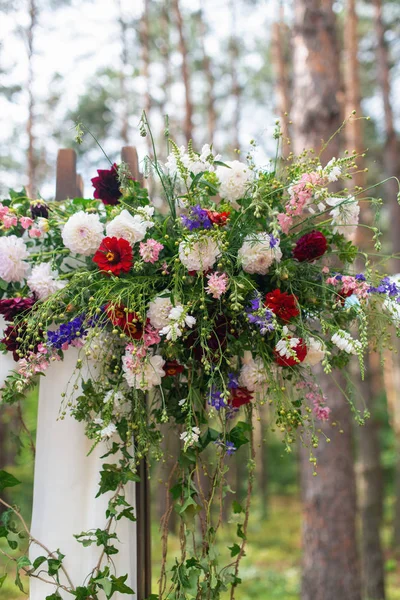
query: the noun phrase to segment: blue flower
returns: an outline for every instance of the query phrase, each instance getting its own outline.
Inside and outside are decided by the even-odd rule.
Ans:
[[[85,317],[84,315],[80,315],[69,322],[60,326],[58,330],[54,331],[47,331],[47,337],[50,345],[57,349],[61,349],[64,344],[71,344],[76,338],[85,336],[87,332],[87,328],[84,327]]]
[[[225,407],[227,404],[224,399],[223,396],[222,392],[218,391],[213,388],[212,387],[209,400],[209,404],[219,411],[220,409]]]
[[[231,372],[229,373],[228,374],[228,388],[231,389],[236,389],[239,387],[238,376],[237,374]]]
[[[191,231],[195,229],[203,228],[204,229],[209,229],[212,227],[212,223],[208,216],[207,210],[203,209],[200,205],[196,205],[191,207],[189,215],[182,215],[181,217],[183,225]]]

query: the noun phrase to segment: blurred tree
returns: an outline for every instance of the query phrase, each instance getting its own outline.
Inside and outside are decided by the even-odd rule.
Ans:
[[[272,24],[271,55],[275,77],[275,93],[277,108],[280,118],[283,138],[282,139],[282,156],[285,157],[289,154],[290,134],[289,125],[289,117],[291,106],[289,73],[290,67],[290,46],[289,42],[290,36],[290,32],[285,23],[283,2],[280,2],[280,19]]]
[[[126,77],[128,68],[128,46],[127,31],[128,27],[124,17],[121,2],[121,0],[116,0],[118,12],[118,21],[120,32],[120,61],[121,61],[119,73],[120,91],[121,115],[121,125],[120,136],[122,141],[126,146],[129,142],[129,107],[127,87]]]
[[[215,135],[217,124],[217,117],[215,101],[215,81],[211,59],[206,48],[207,25],[206,23],[203,6],[201,7],[197,14],[199,25],[199,37],[202,55],[201,67],[203,75],[207,83],[205,98],[206,111],[207,129],[207,142],[212,144]]]
[[[371,600],[385,600],[384,560],[380,536],[383,511],[383,482],[380,455],[378,424],[375,413],[375,406],[382,383],[379,365],[379,356],[376,354],[368,356],[366,373],[364,381],[357,375],[357,386],[371,415],[363,427],[358,427],[359,459],[360,501],[362,533],[361,541],[362,575],[365,596]],[[364,122],[361,118],[361,97],[358,52],[358,16],[356,10],[356,0],[347,0],[344,22],[344,51],[345,115],[348,119],[345,130],[346,146],[349,151],[358,154],[357,161],[358,168],[354,174],[350,187],[366,188],[366,174],[363,168],[364,162],[362,155],[364,151]],[[357,230],[358,236],[356,243],[365,251],[374,252],[372,236],[370,229],[362,227]],[[373,215],[368,202],[361,202],[362,222],[373,226]],[[360,261],[360,271],[364,268]]]
[[[27,81],[28,107],[27,133],[28,137],[27,162],[27,175],[28,179],[26,188],[29,197],[34,198],[37,192],[37,172],[38,160],[36,155],[34,130],[35,122],[35,110],[34,81],[34,68],[33,70],[35,37],[38,19],[38,8],[35,0],[29,0],[28,5],[29,22],[26,34],[28,63],[28,77]]]
[[[191,87],[191,79],[189,59],[188,46],[184,29],[184,23],[179,0],[171,0],[172,6],[174,12],[179,39],[179,50],[181,57],[181,72],[185,95],[185,113],[183,127],[184,134],[187,142],[189,142],[193,137],[193,109]]]
[[[242,89],[240,84],[238,70],[240,51],[240,47],[237,29],[237,0],[230,0],[231,33],[230,32],[229,51],[231,81],[231,95],[233,102],[233,113],[231,123],[232,133],[233,137],[232,141],[234,149],[240,150],[240,128],[242,104]]]
[[[323,433],[332,438],[332,443],[327,445],[322,435],[318,448],[313,451],[317,460],[317,476],[313,476],[313,470],[309,461],[310,449],[301,448],[301,474],[303,509],[303,555],[302,600],[361,600],[361,587],[357,551],[356,528],[356,498],[353,456],[352,423],[348,403],[336,385],[335,379],[343,390],[345,386],[343,375],[336,373],[332,376],[327,376],[321,372],[318,376],[332,412],[332,420],[341,426],[333,428],[330,424],[321,427]],[[340,89],[339,65],[335,15],[333,11],[332,0],[294,0],[295,17],[293,47],[294,81],[292,114],[295,152],[300,154],[305,147],[314,148],[317,153],[321,151],[321,140],[327,141],[340,126],[340,109],[337,95]],[[337,135],[323,153],[324,161],[339,154],[339,141]]]

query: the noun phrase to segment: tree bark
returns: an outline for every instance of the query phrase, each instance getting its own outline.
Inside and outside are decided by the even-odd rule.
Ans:
[[[385,38],[385,26],[382,15],[382,0],[373,0],[374,8],[374,21],[376,40],[377,77],[379,84],[384,108],[385,130],[385,140],[383,156],[384,160],[384,168],[386,177],[400,176],[400,151],[399,142],[394,125],[393,110],[391,100],[391,86],[389,54]],[[396,498],[394,510],[394,530],[393,541],[396,548],[400,548],[400,402],[400,397],[398,388],[391,394],[387,384],[391,381],[400,380],[400,364],[398,355],[385,362],[385,382],[389,408],[392,412],[392,421],[395,429],[398,461],[396,467]],[[396,180],[390,178],[386,183],[386,200],[390,213],[390,226],[389,231],[393,253],[400,255],[400,210],[397,198],[398,189]],[[399,272],[398,259],[393,259],[391,269],[393,273]],[[400,345],[397,339],[395,344],[400,351]]]
[[[37,193],[37,160],[35,148],[35,140],[34,130],[35,118],[35,99],[33,86],[34,84],[34,71],[33,67],[34,57],[34,49],[35,33],[37,22],[37,6],[35,0],[29,0],[29,23],[27,33],[28,70],[27,93],[28,91],[28,119],[26,128],[28,139],[27,162],[27,179],[28,177],[27,192],[29,197],[34,198]]]
[[[280,15],[280,20],[272,24],[271,55],[275,77],[275,92],[277,100],[277,109],[280,117],[282,134],[282,145],[281,152],[283,157],[286,158],[290,151],[289,146],[290,141],[289,118],[291,108],[289,72],[288,58],[286,50],[286,35],[287,29],[284,20],[283,5],[281,2]]]
[[[179,51],[181,55],[181,70],[185,93],[185,117],[183,127],[184,134],[187,142],[189,142],[193,137],[193,126],[192,122],[193,114],[193,107],[191,95],[191,89],[190,72],[188,50],[187,44],[184,31],[184,25],[179,0],[173,0],[173,7],[175,14],[179,38]]]
[[[361,590],[356,537],[356,499],[351,416],[347,401],[331,378],[319,372],[318,381],[327,397],[332,413],[331,421],[340,424],[333,428],[330,422],[320,428],[332,441],[328,445],[322,436],[318,448],[313,450],[317,460],[318,475],[314,477],[309,460],[309,449],[301,448],[301,473],[303,512],[303,553],[302,600],[361,600]],[[295,0],[293,121],[295,153],[301,153],[304,148],[314,148],[318,154],[322,148],[322,140],[326,142],[340,126],[340,109],[337,95],[340,89],[339,65],[335,18],[331,0]],[[325,150],[323,156],[324,161],[339,154],[339,141],[337,135]],[[343,389],[345,385],[343,374],[335,372],[334,377]]]
[[[214,92],[215,81],[212,69],[212,65],[210,57],[206,50],[205,39],[207,31],[203,10],[202,7],[199,11],[198,15],[200,30],[200,41],[202,52],[202,62],[203,70],[207,83],[206,103],[207,123],[208,137],[206,142],[212,144],[215,133],[217,118],[215,103],[215,90]]]
[[[379,425],[375,417],[375,402],[382,384],[380,374],[378,354],[367,357],[367,370],[365,380],[362,382],[357,368],[357,386],[371,415],[366,421],[364,426],[358,428],[359,462],[358,466],[362,538],[361,543],[362,575],[364,595],[370,600],[385,600],[385,583],[384,560],[380,535],[383,510],[383,477],[380,458]],[[357,168],[350,186],[366,187],[366,179],[361,155],[364,150],[364,127],[361,118],[361,101],[358,53],[358,20],[355,0],[348,0],[345,19],[344,42],[345,46],[344,67],[346,111],[347,122],[345,131],[347,149],[357,154]],[[373,251],[372,233],[367,228],[358,228],[356,243],[365,251]],[[372,215],[368,203],[364,202],[361,205],[361,217],[364,224],[372,225]],[[356,115],[351,115],[354,110]],[[364,266],[360,264],[360,270]]]

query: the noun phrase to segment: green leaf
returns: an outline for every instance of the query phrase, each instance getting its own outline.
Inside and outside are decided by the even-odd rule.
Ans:
[[[36,558],[33,563],[33,570],[35,570],[39,568],[43,563],[47,561],[47,558],[44,556],[40,556]]]
[[[4,575],[0,577],[0,589],[1,589],[7,577],[7,573],[4,574]]]
[[[243,527],[242,524],[238,524],[237,527],[237,536],[242,539],[245,540],[246,540],[246,537],[243,531]]]
[[[112,592],[112,581],[108,578],[102,578],[97,580],[96,579],[97,584],[103,589],[107,597],[110,597]]]
[[[112,593],[117,592],[119,592],[125,594],[134,594],[134,591],[128,586],[125,583],[129,575],[125,575],[117,578],[116,577],[112,575],[111,577],[112,583]]]
[[[229,547],[228,547],[231,552],[231,557],[233,557],[237,556],[240,552],[240,547],[236,542],[233,546]]]
[[[45,600],[62,600],[62,599],[61,595],[57,592],[54,593],[48,596],[46,596]]]
[[[12,475],[8,473],[3,470],[0,470],[0,491],[2,491],[7,488],[12,487],[13,487],[20,484],[21,482]]]
[[[233,500],[232,505],[233,512],[236,514],[244,513],[245,511],[243,507],[241,505],[237,500]]]

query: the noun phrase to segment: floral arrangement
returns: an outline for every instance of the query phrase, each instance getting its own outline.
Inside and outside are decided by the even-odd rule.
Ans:
[[[399,326],[400,287],[391,278],[376,272],[367,255],[355,246],[361,201],[380,206],[361,188],[350,193],[345,184],[356,170],[356,156],[346,154],[323,165],[313,153],[272,162],[267,168],[257,168],[250,150],[246,161],[223,162],[208,144],[198,153],[169,141],[170,153],[164,165],[155,158],[147,160],[160,182],[165,204],[163,212],[155,209],[146,189],[131,177],[126,164],[113,164],[93,178],[94,199],[70,199],[60,202],[27,199],[25,192],[13,192],[0,205],[0,285],[1,291],[0,312],[8,324],[2,343],[4,350],[12,353],[16,364],[2,391],[3,402],[17,402],[54,361],[60,361],[71,346],[79,349],[73,388],[65,390],[60,409],[61,419],[69,413],[86,424],[86,435],[96,444],[108,444],[110,457],[118,455],[113,465],[105,465],[100,475],[100,493],[114,492],[107,517],[135,519],[124,495],[124,484],[137,478],[137,462],[144,456],[152,462],[162,459],[161,440],[167,424],[180,433],[180,453],[176,457],[174,486],[168,492],[167,512],[161,528],[167,537],[169,516],[173,506],[181,518],[181,552],[172,566],[170,581],[164,555],[156,599],[217,598],[227,589],[233,599],[239,582],[239,562],[244,555],[254,468],[253,418],[261,404],[269,402],[288,453],[299,434],[310,450],[311,468],[317,469],[313,449],[327,439],[319,436],[320,421],[330,421],[329,402],[317,384],[314,367],[329,373],[335,368],[343,369],[355,354],[363,375],[365,353],[386,345],[392,325]],[[235,500],[233,508],[238,537],[231,546],[229,563],[221,566],[215,546],[221,522],[220,509],[229,490],[225,479],[232,455],[243,445],[248,447],[248,498],[243,506]],[[110,528],[101,532],[84,532],[77,540],[104,546],[104,560],[78,589],[59,586],[79,598],[94,598],[103,589],[109,599],[116,592],[132,594],[124,576],[113,573],[111,555],[118,549]],[[26,559],[19,568],[33,577],[39,567]],[[54,562],[44,555],[40,568],[47,562],[51,579],[58,582]],[[378,227],[368,226],[375,248],[380,251]],[[356,418],[361,423],[368,413],[353,406]],[[11,520],[6,518],[3,529],[7,538]],[[200,476],[200,469],[207,474],[208,486]],[[96,364],[96,375],[85,366]]]

